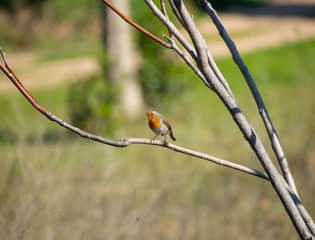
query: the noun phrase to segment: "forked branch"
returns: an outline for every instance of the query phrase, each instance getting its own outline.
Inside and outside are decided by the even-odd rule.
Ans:
[[[229,88],[226,81],[221,73],[216,66],[207,47],[192,18],[185,6],[183,1],[179,0],[170,0],[171,6],[175,15],[188,33],[193,46],[187,41],[173,23],[169,21],[162,1],[162,11],[156,7],[152,0],[144,0],[152,11],[187,52],[187,55],[177,46],[173,38],[167,37],[168,43],[152,34],[134,22],[107,0],[101,0],[126,21],[141,32],[145,34],[155,41],[165,47],[173,50],[178,53],[203,82],[217,94],[227,108],[240,130],[260,161],[266,173],[189,149],[180,147],[169,143],[155,140],[135,138],[124,138],[116,141],[89,133],[81,130],[65,122],[52,114],[40,105],[27,90],[22,84],[9,65],[2,50],[0,49],[5,65],[0,62],[0,68],[30,103],[41,113],[51,120],[73,132],[85,138],[115,147],[126,147],[132,144],[149,144],[164,147],[185,154],[206,160],[227,167],[268,180],[269,180],[277,193],[293,223],[299,235],[303,239],[314,239],[314,224],[311,218],[299,200],[293,179],[287,165],[279,140],[265,106],[253,79],[238,52],[235,45],[228,35],[220,21],[216,13],[207,0],[199,0],[200,5],[208,12],[231,52],[234,60],[240,68],[252,92],[263,119],[271,140],[277,158],[283,160],[280,164],[285,180],[275,167],[257,134],[246,118]]]
[[[181,35],[177,29],[161,11],[157,8],[152,0],[144,0],[152,11],[160,20],[173,34],[179,42],[187,51],[195,62],[202,75],[201,79],[218,95],[231,114],[235,122],[243,134],[263,166],[274,188],[277,193],[301,238],[306,239],[314,238],[309,220],[312,222],[302,211],[297,205],[301,205],[295,192],[289,187],[275,167],[257,134],[244,115],[229,88],[222,80],[225,81],[219,71],[211,64],[211,57],[205,44],[190,15],[185,6],[183,1],[179,0],[170,0],[171,6],[175,15],[186,30],[194,46],[192,48],[187,40]],[[226,32],[218,17],[213,18],[214,23],[222,26],[219,30],[219,34],[226,36]],[[268,116],[267,111],[261,97],[260,98],[253,94],[258,105],[259,109],[263,108]],[[228,38],[224,38],[229,49],[235,50],[236,48],[232,40]],[[250,75],[244,63],[240,70],[248,77]],[[204,0],[198,2],[206,9],[211,4]],[[253,81],[248,81],[249,84],[253,84],[252,90],[259,93]],[[241,56],[237,55],[233,55],[234,61],[243,63],[241,59],[234,59]],[[185,55],[178,51],[179,55],[182,57]]]

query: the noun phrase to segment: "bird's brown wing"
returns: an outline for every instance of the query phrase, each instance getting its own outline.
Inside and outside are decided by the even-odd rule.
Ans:
[[[169,131],[169,134],[173,141],[176,141],[176,139],[174,135],[173,134],[171,125],[166,121],[164,117],[162,117],[162,121],[167,127]]]

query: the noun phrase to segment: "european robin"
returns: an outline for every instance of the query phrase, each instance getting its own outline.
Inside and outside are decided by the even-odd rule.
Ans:
[[[171,125],[170,124],[165,118],[164,116],[159,113],[155,111],[149,111],[145,114],[147,115],[148,123],[149,126],[152,131],[156,134],[154,138],[151,140],[153,140],[159,135],[163,136],[165,137],[164,141],[166,142],[166,135],[169,134],[173,141],[176,141],[176,139],[173,134]]]

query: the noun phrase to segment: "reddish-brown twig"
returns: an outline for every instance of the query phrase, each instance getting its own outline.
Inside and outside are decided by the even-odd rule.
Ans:
[[[2,58],[5,64],[5,67],[4,65],[0,63],[0,67],[1,69],[7,76],[11,81],[25,97],[35,108],[43,114],[46,115],[47,110],[42,107],[32,96],[22,84],[14,72],[10,67],[5,56],[5,54],[0,47],[0,52],[2,56]]]
[[[123,13],[113,4],[110,1],[106,0],[102,0],[103,4],[104,3],[120,16],[121,18],[129,24],[155,41],[167,48],[171,48],[171,45],[168,43],[159,38],[150,32],[139,25],[133,21],[127,16]]]

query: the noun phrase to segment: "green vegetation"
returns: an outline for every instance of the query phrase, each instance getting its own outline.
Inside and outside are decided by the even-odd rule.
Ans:
[[[0,30],[1,40],[1,47],[5,49],[12,49],[16,51],[21,51],[26,50],[36,52],[45,59],[52,59],[77,56],[84,54],[96,54],[100,49],[99,36],[99,18],[100,8],[104,6],[99,1],[73,0],[66,1],[60,0],[49,1],[45,0],[4,0],[0,1],[1,26]]]
[[[194,73],[175,58],[173,52],[170,54],[169,50],[157,44],[152,44],[152,41],[148,41],[148,37],[141,33],[136,34],[136,39],[141,57],[146,60],[142,62],[139,71],[139,77],[141,86],[143,91],[143,95],[147,104],[155,108],[165,108],[168,104],[178,98],[177,93],[179,92],[183,93],[189,88],[191,80],[194,76]],[[162,23],[158,21],[154,15],[148,9],[145,4],[138,6],[139,5],[137,1],[133,1],[132,4],[137,4],[131,9],[138,9],[134,13],[133,17],[138,24],[161,38],[162,33],[166,34],[168,30],[166,28]]]
[[[0,202],[0,235],[6,239],[79,239],[97,239],[104,236],[108,239],[132,238],[137,239],[197,239],[219,239],[232,237],[238,239],[296,239],[297,235],[281,204],[268,183],[255,178],[196,159],[155,147],[143,146],[131,146],[125,149],[116,149],[86,140],[67,132],[35,111],[19,93],[1,93],[0,150]],[[315,180],[314,175],[314,143],[315,121],[313,115],[315,104],[313,77],[315,68],[313,58],[315,50],[315,41],[311,40],[275,49],[267,50],[245,56],[245,60],[265,98],[296,180],[303,202],[310,213],[314,213]],[[179,95],[161,110],[171,121],[178,144],[252,167],[262,169],[238,131],[229,115],[214,94],[203,86],[202,82],[192,78],[190,90]],[[268,141],[254,103],[250,97],[250,93],[231,59],[222,59],[217,62],[229,82],[246,114],[268,146]],[[53,89],[34,92],[35,97],[51,112],[68,122],[69,118],[66,103],[69,94],[65,85]],[[154,137],[143,117],[135,122],[122,122],[115,133],[115,137]]]
[[[76,83],[71,84],[68,89],[68,95],[66,104],[68,107],[68,112],[71,124],[76,126],[85,131],[103,133],[109,136],[115,132],[117,127],[117,120],[120,117],[116,117],[114,109],[117,102],[117,87],[113,84],[107,84],[101,76],[97,75]]]

